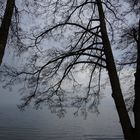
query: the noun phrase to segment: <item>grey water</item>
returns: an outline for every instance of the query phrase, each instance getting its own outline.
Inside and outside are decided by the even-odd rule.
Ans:
[[[95,113],[88,113],[87,118],[84,120],[82,116],[79,114],[80,115],[76,117],[72,114],[74,113],[74,109],[68,109],[67,112],[64,117],[60,119],[56,114],[51,113],[49,109],[47,107],[43,107],[43,109],[39,110],[37,110],[30,108],[22,112],[18,109],[16,105],[18,104],[19,100],[19,98],[15,92],[9,93],[1,88],[0,90],[0,140],[123,140],[123,135],[122,131],[114,104],[110,97],[104,97],[101,102],[99,109],[100,113],[98,115]]]

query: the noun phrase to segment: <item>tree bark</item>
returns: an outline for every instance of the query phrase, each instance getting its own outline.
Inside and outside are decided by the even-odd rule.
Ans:
[[[118,77],[116,68],[112,51],[110,42],[108,37],[106,25],[104,12],[103,9],[101,0],[97,0],[98,9],[99,13],[100,23],[102,38],[104,49],[105,54],[106,58],[107,68],[110,80],[112,91],[112,96],[114,100],[119,117],[122,128],[124,135],[125,140],[133,140],[133,128],[127,111],[123,97],[122,92],[120,85],[119,79]]]
[[[11,23],[11,21],[12,17],[15,4],[15,0],[7,0],[6,8],[5,11],[1,25],[0,30],[0,65],[1,65],[5,50],[5,49],[7,42],[9,30]]]
[[[138,35],[137,50],[137,64],[135,76],[135,87],[134,85],[135,91],[135,96],[134,105],[133,109],[134,113],[135,129],[134,130],[135,140],[138,140],[140,137],[140,19],[139,22],[139,30]]]

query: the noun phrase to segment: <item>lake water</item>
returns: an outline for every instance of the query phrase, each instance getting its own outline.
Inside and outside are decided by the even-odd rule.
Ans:
[[[89,113],[86,120],[85,121],[81,115],[77,117],[73,116],[74,110],[70,109],[68,109],[66,114],[64,118],[58,118],[56,114],[52,114],[45,106],[42,110],[35,110],[30,108],[23,112],[19,111],[16,105],[18,101],[17,95],[13,93],[8,93],[8,92],[1,89],[0,98],[0,140],[123,140],[123,136],[121,128],[115,108],[113,101],[110,98],[112,97],[105,97],[102,101],[100,106],[99,107],[100,115]]]

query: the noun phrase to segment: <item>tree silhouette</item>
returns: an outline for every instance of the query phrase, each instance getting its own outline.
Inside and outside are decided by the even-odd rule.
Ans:
[[[97,106],[99,102],[99,95],[101,87],[101,75],[103,71],[107,70],[109,77],[112,90],[112,96],[114,100],[119,117],[121,125],[123,130],[124,136],[126,140],[134,140],[133,128],[131,124],[123,97],[119,79],[118,77],[111,46],[108,33],[107,28],[111,27],[108,15],[111,15],[111,20],[118,19],[117,12],[116,3],[109,0],[84,0],[80,1],[76,0],[70,0],[64,1],[60,0],[52,1],[54,0],[46,2],[45,8],[47,8],[47,14],[49,18],[48,25],[40,32],[34,35],[33,36],[34,43],[33,47],[37,48],[37,50],[34,54],[30,54],[31,59],[27,62],[24,68],[19,71],[13,68],[9,69],[6,65],[2,72],[4,77],[8,75],[10,79],[9,83],[6,85],[10,85],[19,80],[25,81],[24,90],[27,94],[22,98],[23,102],[20,106],[20,108],[24,108],[32,102],[36,105],[34,106],[39,107],[41,103],[45,103],[52,109],[55,107],[61,108],[57,112],[63,115],[65,111],[63,107],[65,106],[72,105],[76,106],[78,110],[87,104],[89,105],[89,108],[93,106]],[[85,90],[81,91],[81,95],[69,94],[72,88],[76,93],[77,89],[81,89],[80,83],[76,79],[76,71],[80,71],[78,70],[88,71],[88,82],[86,82]],[[58,41],[55,48],[51,48],[46,51],[45,46],[49,46],[48,39],[54,43]],[[69,89],[66,88],[65,83],[68,83]],[[70,103],[65,103],[69,98]],[[139,138],[137,135],[135,139]],[[106,26],[107,23],[110,26]],[[69,97],[68,99],[68,95],[72,95]]]
[[[128,2],[130,5],[130,7],[125,14],[126,15],[132,14],[136,16],[138,20],[134,20],[136,21],[130,26],[124,28],[123,30],[123,34],[120,41],[121,47],[117,47],[120,49],[124,49],[125,47],[126,53],[125,51],[125,55],[123,58],[122,66],[133,65],[136,70],[135,71],[135,75],[134,73],[135,78],[134,89],[134,93],[130,98],[129,96],[127,100],[130,102],[132,102],[132,98],[134,100],[130,107],[133,108],[135,124],[135,132],[134,130],[135,139],[138,139],[139,137],[140,127],[140,123],[138,118],[140,117],[139,110],[140,106],[139,101],[140,95],[139,97],[140,89],[140,43],[139,45],[140,39],[140,21],[139,17],[140,3],[138,0],[131,1],[133,0],[129,0]],[[130,51],[130,47],[132,48]]]
[[[4,15],[2,21],[0,28],[0,65],[1,65],[5,50],[6,44],[7,44],[9,29],[11,24],[11,20],[12,18],[13,12],[15,5],[15,0],[7,0],[7,2]]]

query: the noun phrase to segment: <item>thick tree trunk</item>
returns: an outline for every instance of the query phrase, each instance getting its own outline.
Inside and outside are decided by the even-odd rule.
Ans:
[[[137,49],[137,64],[135,76],[135,96],[134,105],[133,109],[134,113],[135,127],[134,132],[135,136],[135,140],[136,140],[140,139],[140,20],[139,23],[139,32],[138,36]]]
[[[99,13],[100,23],[102,38],[106,58],[107,68],[109,76],[112,89],[112,94],[116,107],[119,117],[122,128],[124,135],[125,140],[133,140],[133,132],[132,134],[133,127],[132,127],[130,119],[127,111],[123,97],[122,92],[120,85],[119,79],[117,73],[117,72],[111,47],[107,32],[105,20],[105,17],[103,9],[101,0],[97,0],[98,9]]]
[[[13,16],[13,11],[15,4],[15,0],[7,0],[6,8],[5,11],[3,19],[1,24],[0,31],[0,65],[1,65],[5,50],[5,49],[7,42],[9,30],[11,24],[12,14]]]

